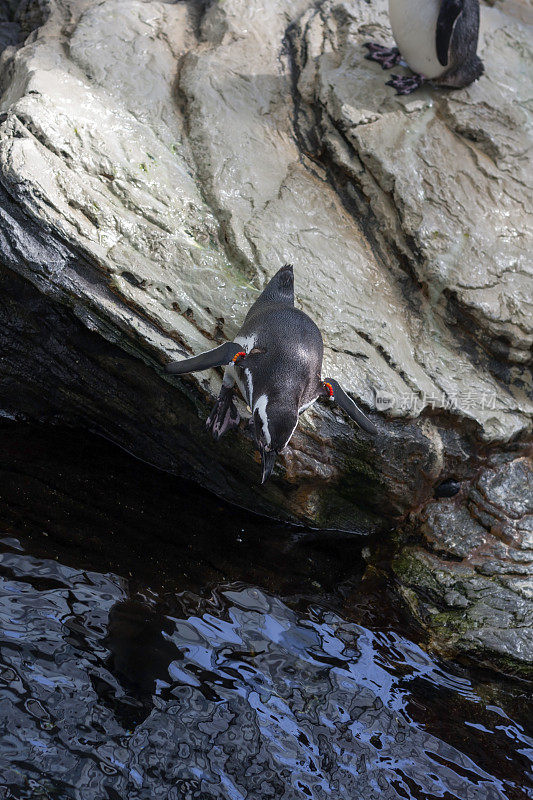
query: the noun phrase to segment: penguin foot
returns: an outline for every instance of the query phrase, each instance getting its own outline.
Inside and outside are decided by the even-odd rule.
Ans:
[[[412,93],[422,86],[425,81],[423,76],[416,74],[409,76],[399,76],[393,74],[390,80],[385,83],[396,89],[396,95],[408,95]]]
[[[237,427],[240,421],[240,417],[233,399],[234,397],[233,388],[227,388],[223,386],[221,390],[218,398],[206,422],[206,427],[212,434],[215,440],[220,439],[227,431]]]
[[[376,43],[369,43],[371,42],[363,44],[369,51],[365,58],[367,60],[375,61],[381,64],[382,69],[390,69],[394,66],[400,63],[401,57],[400,53],[397,47],[387,48]]]

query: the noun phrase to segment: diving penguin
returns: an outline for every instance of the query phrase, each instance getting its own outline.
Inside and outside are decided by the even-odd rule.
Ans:
[[[380,63],[383,69],[389,69],[398,64],[406,65],[416,74],[404,77],[395,75],[386,83],[395,88],[400,95],[411,94],[425,82],[445,87],[458,88],[465,87],[480,77],[484,71],[483,63],[476,54],[479,29],[479,0],[389,0],[389,17],[394,38],[398,47],[390,49],[374,43],[364,44],[369,51],[365,58]]]
[[[320,397],[331,397],[362,429],[370,433],[376,433],[377,429],[334,379],[321,380],[323,341],[318,327],[304,312],[294,307],[294,287],[293,266],[285,265],[273,277],[248,312],[242,326],[234,340],[197,356],[168,364],[165,369],[170,373],[180,375],[219,366],[226,366],[220,393],[206,424],[217,441],[227,430],[238,426],[240,419],[234,401],[235,385],[239,388],[252,413],[251,423],[262,462],[262,484],[269,477],[274,466],[276,455],[286,447],[298,423],[299,415]]]

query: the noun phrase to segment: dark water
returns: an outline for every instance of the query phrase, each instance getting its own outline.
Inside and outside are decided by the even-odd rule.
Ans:
[[[530,686],[500,680],[431,658],[420,646],[420,633],[402,617],[392,589],[379,571],[366,569],[359,538],[291,530],[231,509],[201,491],[148,468],[101,441],[62,431],[41,432],[8,424],[0,429],[0,797],[99,800],[167,798],[173,800],[300,798],[491,800],[533,797]]]

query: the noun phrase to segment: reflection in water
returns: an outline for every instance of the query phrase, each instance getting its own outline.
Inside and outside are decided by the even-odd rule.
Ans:
[[[486,711],[467,677],[452,674],[408,640],[395,633],[373,632],[313,603],[297,611],[255,587],[220,587],[205,599],[188,592],[165,600],[165,615],[152,603],[127,599],[125,583],[118,576],[83,572],[4,548],[0,616],[7,623],[2,632],[1,696],[3,719],[7,721],[0,748],[3,781],[15,797],[100,798],[348,798],[456,798],[468,800],[528,796],[526,785],[496,777],[507,757],[514,761],[514,771],[526,780],[526,759],[521,757],[533,743],[501,709]],[[503,749],[507,756],[484,766],[424,726],[424,708],[442,692],[452,714],[459,698],[473,741],[489,733],[494,751]],[[465,722],[455,719],[456,728],[464,728]]]
[[[173,562],[159,578],[149,563],[149,549],[163,549],[150,535],[153,517],[148,518],[142,555],[122,551],[109,531],[117,526],[109,519],[107,551],[102,544],[102,527],[84,554],[62,544],[51,492],[48,521],[14,532],[11,491],[0,552],[0,797],[96,800],[202,800],[323,799],[510,800],[532,797],[531,764],[533,741],[522,728],[529,715],[520,705],[526,692],[518,684],[496,687],[428,655],[413,640],[415,633],[393,619],[385,588],[360,581],[358,557],[346,541],[330,548],[300,543],[290,547],[291,531],[264,537],[265,523],[222,508],[218,516],[218,531],[228,551],[219,560],[208,545],[210,504],[221,505],[201,494],[208,537],[191,549],[180,536],[162,552]],[[228,553],[240,548],[244,525],[249,537],[246,561],[255,559],[254,582],[226,572]],[[68,523],[82,529],[84,500]],[[324,575],[325,565],[337,578],[337,587]],[[188,504],[199,526],[201,508]],[[43,525],[54,533],[43,546]],[[220,531],[220,515],[225,514],[227,532]],[[114,490],[110,480],[103,490],[108,497]],[[285,568],[278,577],[281,552]],[[92,514],[98,502],[94,486]]]
[[[171,663],[184,657],[182,653],[171,640],[172,622],[145,603],[132,600],[126,600],[117,603],[110,609],[108,621],[108,633],[105,642],[111,653],[109,664],[111,669],[128,684],[151,695],[160,681],[168,680],[168,668]]]

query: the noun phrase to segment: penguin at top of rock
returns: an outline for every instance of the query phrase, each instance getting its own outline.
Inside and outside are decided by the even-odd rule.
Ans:
[[[383,69],[389,69],[398,64],[408,66],[415,74],[411,76],[394,75],[387,83],[395,88],[398,94],[410,94],[426,82],[445,87],[460,88],[469,85],[484,73],[483,63],[476,54],[479,29],[479,0],[389,0],[389,17],[394,38],[398,47],[387,48],[375,43],[365,43],[369,52],[365,57],[381,64]]]
[[[234,340],[197,356],[168,364],[165,369],[170,373],[179,375],[225,365],[224,378],[219,396],[205,425],[217,440],[228,430],[237,426],[240,420],[234,401],[234,391],[237,386],[250,409],[255,440],[261,455],[263,484],[271,473],[277,456],[287,445],[298,423],[299,415],[320,397],[333,398],[361,428],[370,433],[376,433],[377,429],[333,379],[321,380],[323,343],[319,328],[304,312],[294,307],[294,282],[292,265],[285,265],[273,277],[248,312],[242,326]]]

